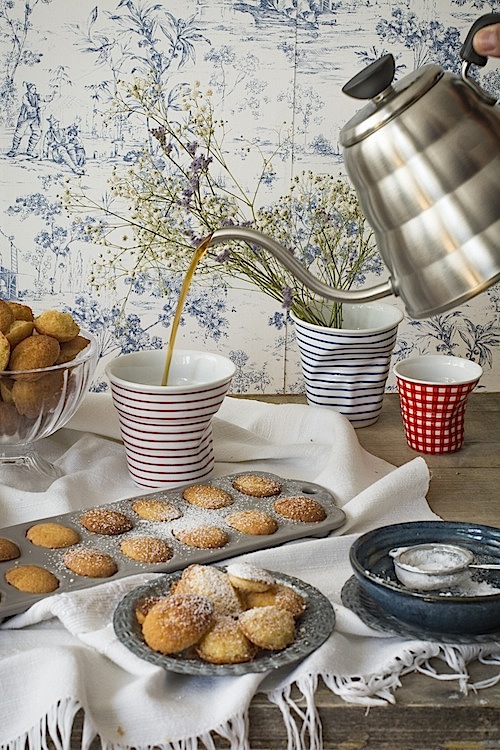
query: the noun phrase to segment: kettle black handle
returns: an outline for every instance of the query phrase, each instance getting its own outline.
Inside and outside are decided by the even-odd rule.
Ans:
[[[366,67],[351,79],[343,86],[342,91],[349,96],[358,99],[372,99],[387,88],[392,83],[395,72],[395,60],[392,54],[386,54]]]
[[[480,29],[495,23],[500,23],[500,13],[489,13],[476,20],[469,31],[460,51],[460,56],[464,61],[483,67],[486,65],[488,59],[486,56],[480,55],[474,50],[472,42],[476,32]]]

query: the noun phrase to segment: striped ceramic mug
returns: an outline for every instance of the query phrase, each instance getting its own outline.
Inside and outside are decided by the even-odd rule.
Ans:
[[[292,314],[299,351],[308,404],[330,407],[346,416],[355,428],[365,427],[376,422],[381,411],[387,378],[390,370],[391,357],[396,341],[398,327],[404,314],[394,305],[377,302],[358,304],[343,304],[343,328],[333,328],[317,325],[301,320]]]
[[[167,387],[161,385],[165,361],[165,349],[144,351],[118,356],[107,365],[106,373],[110,382],[113,402],[118,412],[122,439],[125,447],[129,472],[138,485],[155,488],[176,486],[203,479],[211,474],[215,463],[212,433],[212,418],[221,406],[235,371],[235,365],[228,359],[218,354],[192,350],[174,350]]]

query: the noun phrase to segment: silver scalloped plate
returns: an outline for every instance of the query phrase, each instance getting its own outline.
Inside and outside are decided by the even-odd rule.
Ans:
[[[331,634],[335,625],[335,614],[331,603],[319,590],[300,580],[278,572],[270,571],[276,581],[292,588],[307,599],[307,608],[296,624],[296,637],[293,643],[281,651],[266,652],[261,650],[252,661],[238,664],[216,665],[204,662],[196,656],[192,658],[183,654],[167,656],[151,650],[143,640],[141,629],[135,615],[135,602],[144,597],[168,595],[173,582],[181,577],[183,571],[176,571],[148,584],[138,587],[125,596],[116,607],[113,620],[114,629],[119,640],[137,656],[164,669],[182,674],[201,675],[237,676],[249,673],[273,670],[303,659],[319,647]]]
[[[446,643],[471,644],[491,643],[500,641],[500,631],[494,631],[484,634],[450,634],[430,631],[403,622],[380,607],[363,589],[356,577],[352,576],[345,583],[341,592],[341,599],[343,604],[357,615],[367,625],[375,630],[396,635],[407,638]]]

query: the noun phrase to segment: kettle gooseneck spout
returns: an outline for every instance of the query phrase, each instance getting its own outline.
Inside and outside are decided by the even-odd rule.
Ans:
[[[359,303],[382,298],[395,293],[390,279],[383,283],[366,289],[346,290],[341,290],[331,287],[320,280],[311,273],[285,248],[277,241],[257,230],[245,227],[232,226],[217,229],[211,235],[207,247],[232,241],[243,241],[251,245],[259,246],[271,254],[285,267],[292,273],[294,277],[320,297],[340,303],[348,302],[353,303]]]
[[[472,42],[475,32],[487,24],[500,22],[500,13],[491,13],[481,17],[471,28],[460,53],[466,64],[461,78],[431,63],[393,83],[396,67],[393,55],[385,55],[356,75],[342,88],[346,94],[369,102],[340,130],[340,142],[343,147],[345,169],[357,193],[362,211],[373,231],[379,252],[388,270],[389,281],[369,288],[343,290],[332,288],[313,275],[287,250],[276,241],[256,230],[245,227],[226,227],[215,230],[207,241],[207,246],[230,241],[240,241],[259,246],[270,253],[300,282],[321,298],[338,302],[366,302],[394,294],[401,298],[409,315],[418,319],[441,313],[466,301],[500,280],[500,183],[498,179],[500,160],[500,110],[493,97],[471,82],[467,74],[469,64],[484,66],[488,59],[474,53]]]

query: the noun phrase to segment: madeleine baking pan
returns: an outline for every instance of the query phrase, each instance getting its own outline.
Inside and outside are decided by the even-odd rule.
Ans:
[[[257,550],[277,546],[289,541],[309,537],[323,537],[342,526],[346,515],[336,504],[334,496],[325,487],[306,481],[285,479],[265,472],[241,472],[203,482],[202,486],[222,489],[231,496],[231,504],[221,508],[209,509],[192,504],[184,499],[183,492],[191,485],[139,495],[95,507],[125,514],[130,521],[131,528],[123,533],[108,534],[89,531],[81,522],[82,517],[89,512],[89,508],[23,523],[0,529],[0,540],[11,542],[19,549],[19,556],[15,559],[0,561],[0,620],[21,612],[39,600],[48,596],[87,588],[106,581],[146,572],[170,572],[179,570],[193,563],[207,564]],[[76,574],[66,566],[64,558],[68,550],[95,550],[114,560],[116,571],[111,575],[96,577]],[[133,560],[121,551],[122,541],[134,537],[144,536],[164,540],[170,549],[171,557],[167,561],[153,563]],[[55,577],[57,586],[53,592],[33,593],[19,590],[8,581],[13,569],[30,565],[48,571]],[[69,547],[56,549],[43,547],[31,542],[26,535],[32,527],[44,523],[54,523],[77,531],[78,541]],[[294,497],[310,498],[320,504],[324,510],[324,519],[312,522],[293,520],[282,515],[275,510],[275,502]],[[248,510],[259,510],[275,520],[276,529],[273,533],[259,534],[243,533],[230,526],[226,519],[232,514]],[[204,526],[216,526],[227,534],[227,541],[223,546],[209,549],[189,546],[173,536],[181,530],[196,529]],[[134,502],[144,499],[165,501],[175,507],[178,517],[167,521],[145,520],[134,511]],[[259,497],[249,495],[234,488],[233,481],[248,475],[276,482],[279,488],[271,497]]]

